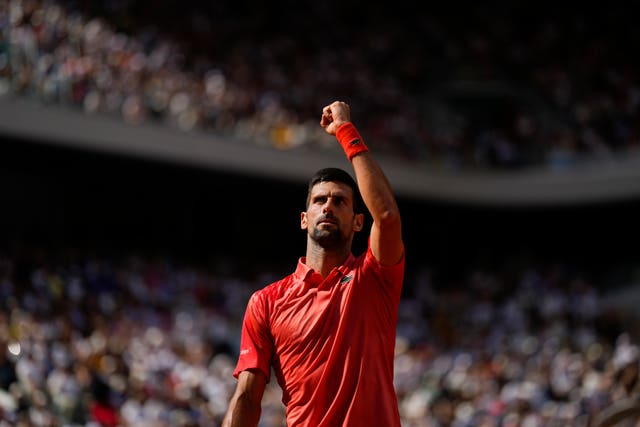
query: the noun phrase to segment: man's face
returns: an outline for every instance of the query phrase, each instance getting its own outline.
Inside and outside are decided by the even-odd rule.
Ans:
[[[310,237],[325,249],[334,249],[350,243],[354,233],[362,229],[364,214],[354,214],[352,189],[348,185],[337,182],[320,182],[312,188],[307,211],[301,214],[301,228],[306,229]]]

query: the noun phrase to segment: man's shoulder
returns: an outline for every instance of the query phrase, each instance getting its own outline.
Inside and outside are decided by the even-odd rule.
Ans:
[[[276,298],[284,293],[288,289],[290,288],[291,284],[295,279],[293,273],[274,281],[258,290],[253,294],[253,298],[261,298],[269,300]]]

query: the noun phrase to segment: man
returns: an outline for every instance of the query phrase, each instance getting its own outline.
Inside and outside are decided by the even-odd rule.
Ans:
[[[393,381],[393,365],[397,314],[404,272],[404,249],[399,211],[391,188],[382,170],[369,151],[350,118],[350,108],[345,102],[336,101],[324,108],[320,125],[330,134],[336,136],[353,166],[357,184],[347,172],[334,168],[322,169],[310,180],[306,210],[301,215],[301,228],[307,232],[306,256],[300,259],[295,272],[253,294],[246,309],[242,332],[240,354],[235,373],[238,383],[223,422],[223,427],[258,426],[262,396],[272,368],[282,389],[288,426],[328,427],[345,426],[372,426],[399,427],[400,423]],[[354,234],[364,227],[364,215],[359,208],[360,196],[373,218],[366,252],[356,258],[351,251]]]

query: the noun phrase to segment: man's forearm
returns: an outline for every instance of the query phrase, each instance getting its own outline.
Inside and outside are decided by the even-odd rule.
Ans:
[[[404,251],[404,246],[402,240],[402,228],[399,210],[394,194],[386,176],[382,169],[369,152],[363,152],[353,157],[352,162],[358,183],[359,190],[363,200],[373,219],[369,242],[373,255],[383,265],[393,265],[401,259]]]
[[[384,172],[376,161],[369,152],[364,152],[359,154],[352,159],[352,162],[359,188],[362,198],[374,221],[379,224],[390,221],[398,220],[399,214],[398,208],[393,191]]]
[[[246,393],[235,394],[231,401],[223,422],[221,427],[256,427],[259,423],[261,411],[261,402],[256,403],[252,397]]]

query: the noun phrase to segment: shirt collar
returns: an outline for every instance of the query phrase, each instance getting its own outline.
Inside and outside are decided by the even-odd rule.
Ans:
[[[314,272],[312,268],[306,264],[306,257],[300,257],[295,271],[295,275],[297,279],[306,281]],[[354,254],[349,254],[349,256],[342,265],[336,268],[342,275],[346,274],[348,270],[350,270],[355,260]]]

